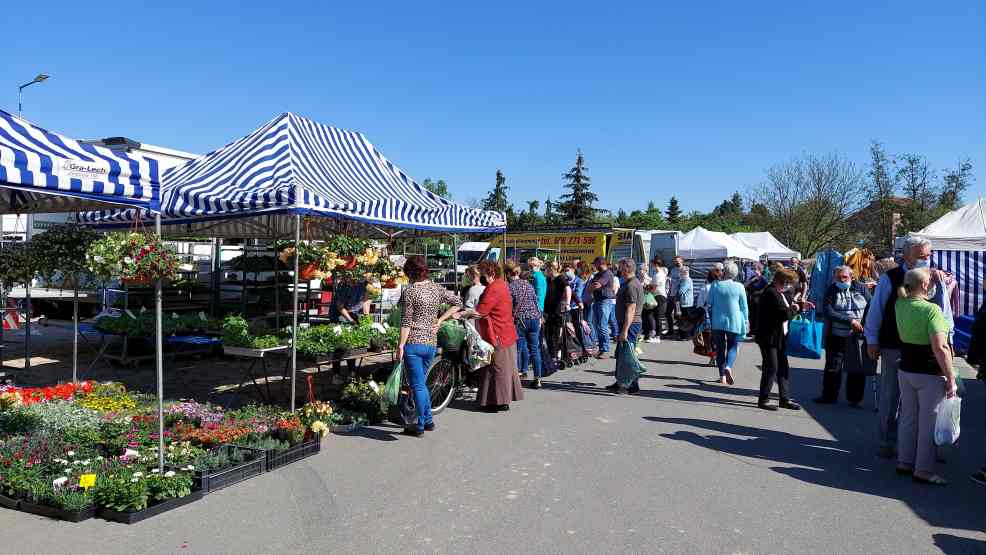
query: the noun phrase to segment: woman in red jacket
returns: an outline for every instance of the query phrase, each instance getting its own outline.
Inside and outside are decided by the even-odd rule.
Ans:
[[[500,266],[495,261],[483,261],[478,266],[482,282],[486,287],[475,309],[460,312],[461,317],[479,319],[477,328],[482,338],[494,347],[493,363],[481,370],[479,390],[477,394],[477,402],[485,411],[492,412],[509,410],[509,402],[524,399],[516,364],[517,356],[516,346],[517,338],[512,312],[512,298],[507,284],[503,278]]]

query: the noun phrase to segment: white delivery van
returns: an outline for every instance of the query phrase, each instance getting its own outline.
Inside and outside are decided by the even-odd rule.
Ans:
[[[481,261],[490,244],[489,242],[464,242],[458,248],[456,259],[456,266],[458,275],[461,276],[469,265],[477,264]]]

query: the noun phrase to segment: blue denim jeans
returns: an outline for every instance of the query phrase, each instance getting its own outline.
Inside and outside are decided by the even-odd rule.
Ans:
[[[739,335],[735,333],[722,330],[712,330],[712,335],[715,341],[716,355],[716,359],[720,377],[725,376],[725,368],[733,368],[737,354]]]
[[[600,353],[605,353],[609,351],[610,343],[610,332],[609,323],[610,317],[613,311],[613,306],[605,298],[601,301],[594,302],[592,306],[592,317],[591,321],[594,335],[595,334]]]
[[[425,426],[433,422],[430,393],[427,387],[426,381],[427,373],[436,354],[436,346],[420,344],[406,344],[404,350],[404,356],[402,362],[403,367],[408,376],[408,380],[413,390],[418,417],[418,429],[423,431]]]
[[[527,319],[516,323],[518,368],[521,373],[526,373],[529,365],[533,365],[535,379],[540,379],[543,373],[540,346],[540,342],[541,326],[540,319]]]
[[[616,307],[614,302],[610,301],[609,304],[610,309],[608,321],[611,337],[618,337],[619,333],[616,315]]]

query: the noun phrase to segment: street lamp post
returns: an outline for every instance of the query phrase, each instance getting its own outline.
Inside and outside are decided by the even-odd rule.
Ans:
[[[48,79],[50,76],[46,74],[41,73],[36,76],[33,80],[29,82],[19,86],[18,93],[18,114],[20,117],[22,110],[22,95],[23,89],[27,87],[36,83],[40,83]]]
[[[29,280],[25,285],[25,306],[27,318],[25,324],[25,356],[24,369],[29,372],[31,363],[31,347],[30,343],[31,329],[31,284]],[[22,95],[23,89],[36,83],[40,83],[48,79],[50,76],[46,74],[40,73],[31,81],[19,86],[18,91],[18,116],[22,116]],[[29,213],[26,218],[25,241],[30,240],[33,232],[33,216]]]

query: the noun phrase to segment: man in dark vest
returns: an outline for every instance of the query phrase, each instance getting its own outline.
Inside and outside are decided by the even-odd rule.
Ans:
[[[869,355],[874,361],[881,360],[879,407],[879,453],[881,457],[892,458],[895,453],[897,430],[897,416],[900,397],[897,375],[901,354],[901,342],[896,323],[895,306],[898,288],[902,285],[907,270],[930,266],[932,246],[929,240],[912,236],[906,239],[903,250],[904,263],[881,276],[870,303],[864,326],[864,334],[867,342]],[[929,299],[941,308],[950,329],[954,329],[952,312],[940,272],[932,271],[932,289],[929,293]],[[948,339],[951,345],[951,332]]]

